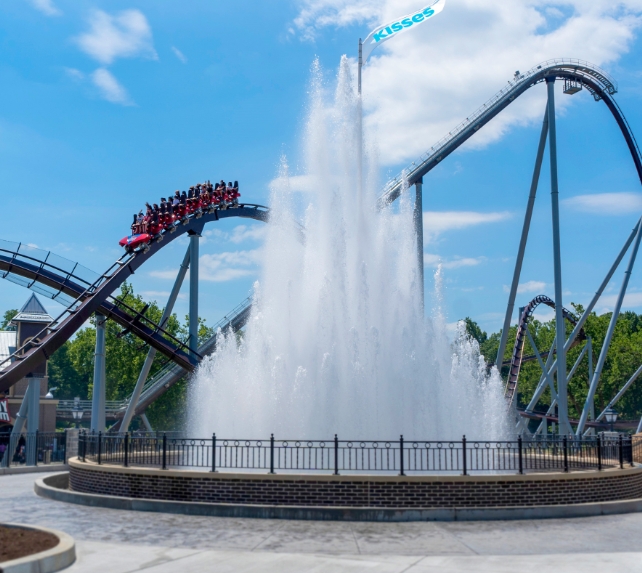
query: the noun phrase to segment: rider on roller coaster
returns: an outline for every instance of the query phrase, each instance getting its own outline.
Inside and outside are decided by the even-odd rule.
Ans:
[[[198,218],[202,216],[204,212],[212,212],[217,209],[225,209],[237,206],[240,195],[238,181],[226,185],[223,179],[213,186],[209,181],[190,187],[188,192],[176,190],[173,197],[168,200],[162,197],[159,205],[146,203],[146,211],[144,216],[142,211],[134,215],[131,235],[122,239],[119,244],[131,252],[138,247],[146,247],[154,237],[160,237],[163,230],[174,233],[177,225],[181,223],[186,224],[190,215]]]

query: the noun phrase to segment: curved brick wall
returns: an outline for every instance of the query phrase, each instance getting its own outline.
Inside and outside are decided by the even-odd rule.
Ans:
[[[277,505],[317,507],[426,508],[462,508],[560,505],[636,499],[642,498],[642,468],[566,474],[484,476],[414,476],[410,477],[358,476],[318,476],[209,473],[205,472],[130,468],[83,463],[73,459],[70,463],[69,489],[79,492],[143,499],[252,505]]]

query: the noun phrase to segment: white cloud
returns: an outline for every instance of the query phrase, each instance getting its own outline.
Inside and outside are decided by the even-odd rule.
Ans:
[[[628,50],[642,21],[642,3],[638,0],[516,0],[497,2],[481,2],[477,0],[449,1],[443,12],[430,21],[386,43],[376,50],[364,70],[363,85],[367,128],[380,134],[378,143],[382,160],[390,165],[415,159],[504,86],[517,69],[524,71],[548,59],[575,56],[602,67],[614,63]],[[359,24],[365,33],[375,26],[417,9],[417,0],[302,0],[302,7],[292,26],[293,31],[306,39],[327,34],[327,29]],[[480,146],[498,140],[512,127],[541,121],[545,103],[545,89],[539,86],[521,97],[471,139],[469,145]],[[558,105],[562,108],[577,100],[564,96],[559,98]]]
[[[173,46],[171,48],[173,52],[176,56],[183,64],[187,64],[187,59],[185,55],[177,48]]]
[[[562,201],[563,205],[580,212],[603,215],[627,215],[632,212],[636,212],[642,215],[642,193],[626,192],[620,192],[618,193],[605,193],[586,195],[581,195],[569,198]]]
[[[250,250],[209,254],[201,256],[199,261],[200,265],[199,274],[200,279],[215,282],[225,282],[256,274],[258,265],[260,258],[260,252],[257,248],[256,250]]]
[[[465,228],[482,224],[496,223],[507,219],[511,217],[511,213],[507,212],[495,212],[487,213],[467,211],[454,211],[432,212],[424,212],[424,242],[428,243],[436,239],[436,237],[446,231]]]
[[[53,2],[52,0],[29,0],[30,4],[39,11],[47,16],[58,16],[62,14],[62,13]]]
[[[92,12],[89,22],[90,26],[89,31],[77,37],[75,41],[83,51],[103,64],[111,64],[115,59],[140,56],[158,59],[153,46],[151,27],[143,13],[138,10],[125,10],[115,15],[111,15],[101,10],[96,10]]]
[[[309,193],[314,191],[317,180],[314,176],[306,175],[297,175],[293,176],[288,176],[285,182],[283,177],[278,177],[274,179],[268,184],[271,191],[278,189],[284,185],[284,183],[291,192]]]
[[[264,239],[267,229],[266,225],[253,225],[249,226],[245,225],[238,225],[230,232],[226,232],[219,229],[214,229],[208,230],[203,233],[204,237],[208,239],[212,237],[219,242],[222,241],[229,241],[235,244],[239,244],[248,241],[261,241]]]
[[[642,307],[642,292],[631,292],[624,295],[623,308],[637,308]],[[612,312],[617,300],[618,294],[603,296],[599,302],[602,308],[598,314],[606,312]]]
[[[64,70],[68,77],[76,81],[80,81],[84,79],[84,74],[80,70],[73,68],[64,68]]]
[[[476,266],[486,261],[486,257],[479,257],[475,258],[467,257],[456,257],[450,260],[442,260],[440,256],[435,254],[424,253],[424,265],[432,267],[437,267],[440,263],[443,268],[450,269],[454,269],[464,267]]]
[[[126,90],[110,72],[104,68],[100,68],[91,74],[92,82],[99,90],[103,98],[113,103],[118,103],[124,105],[133,105]]]
[[[517,291],[519,294],[530,293],[536,293],[542,294],[548,285],[544,282],[532,280],[524,283],[519,283]],[[504,285],[503,288],[504,292],[510,292],[510,289],[508,285]]]

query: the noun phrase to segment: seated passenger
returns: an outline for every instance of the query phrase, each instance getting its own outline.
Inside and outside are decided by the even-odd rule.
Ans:
[[[176,190],[173,199],[172,203],[173,207],[176,207],[180,202],[180,191],[178,190]]]

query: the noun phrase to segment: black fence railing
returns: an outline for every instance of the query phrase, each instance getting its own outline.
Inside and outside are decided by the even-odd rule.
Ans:
[[[66,432],[37,432],[17,435],[0,434],[0,467],[5,467],[25,465],[33,465],[63,464],[66,462],[67,440]]]
[[[387,441],[349,441],[336,438],[329,440],[277,440],[272,436],[266,440],[239,440],[219,439],[215,435],[207,439],[194,439],[172,436],[168,434],[140,436],[132,435],[111,435],[80,433],[79,456],[83,461],[126,466],[146,466],[162,468],[201,468],[211,471],[228,470],[280,472],[365,473],[393,473],[401,475],[423,473],[521,473],[594,470],[631,466],[642,457],[642,438],[628,436],[579,438],[571,437],[548,437],[530,440],[519,438],[513,441],[469,441],[464,437],[457,441],[421,441],[400,439]]]

